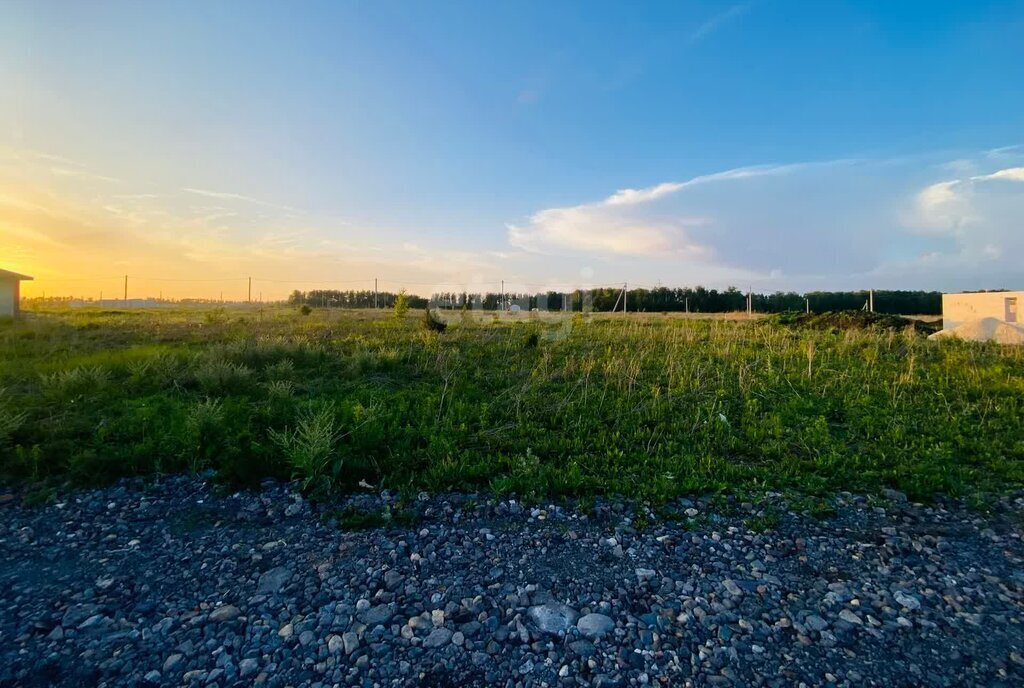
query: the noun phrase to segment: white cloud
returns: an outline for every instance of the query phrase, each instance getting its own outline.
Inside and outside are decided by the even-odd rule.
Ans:
[[[689,214],[664,214],[654,217],[641,207],[666,199],[687,189],[717,183],[787,175],[814,166],[830,166],[850,162],[846,159],[821,163],[804,163],[781,165],[760,165],[737,168],[694,177],[686,181],[666,182],[640,189],[627,188],[619,190],[599,202],[541,210],[530,217],[527,226],[507,225],[509,244],[528,251],[541,252],[553,249],[579,250],[598,254],[644,256],[670,255],[695,257],[709,255],[710,248],[689,238],[686,230],[711,224],[709,217]]]
[[[606,212],[606,205],[597,204],[543,210],[532,216],[528,227],[507,226],[510,245],[530,251],[541,252],[551,249],[569,249],[601,254],[632,256],[654,256],[668,252],[699,255],[705,252],[705,248],[687,240],[683,231],[686,220],[659,223]],[[694,224],[700,220],[689,220]]]
[[[1011,257],[1020,255],[1024,248],[1024,234],[1020,227],[1020,218],[1024,216],[1024,190],[1016,184],[1005,184],[1000,182],[1024,182],[1024,167],[1009,167],[987,173],[932,183],[916,194],[914,201],[914,211],[908,216],[907,227],[914,231],[930,232],[948,237],[953,243],[942,251],[925,254],[918,262],[948,275],[974,275],[980,282],[974,286],[1005,286],[990,281],[1016,275],[1016,281],[1021,278],[1019,265]],[[999,149],[1006,158],[1015,147]],[[990,150],[985,156],[992,158]]]
[[[999,170],[986,175],[975,176],[971,178],[974,181],[1004,180],[1024,182],[1024,167],[1016,167]]]

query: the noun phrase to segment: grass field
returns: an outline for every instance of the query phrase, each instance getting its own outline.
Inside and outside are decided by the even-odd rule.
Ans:
[[[766,320],[681,318],[656,315],[538,316],[451,315],[445,333],[427,331],[418,312],[399,319],[386,312],[315,310],[310,314],[281,308],[135,311],[41,310],[0,328],[0,474],[23,479],[98,482],[126,475],[213,469],[228,483],[251,483],[267,476],[300,478],[311,492],[358,489],[359,482],[405,490],[484,489],[527,496],[614,493],[656,500],[694,491],[795,489],[810,493],[897,487],[916,497],[996,491],[1024,486],[1024,350],[952,341],[933,342],[907,331],[807,330]]]

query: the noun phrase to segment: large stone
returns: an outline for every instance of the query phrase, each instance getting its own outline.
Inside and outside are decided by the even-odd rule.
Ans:
[[[293,572],[285,566],[278,566],[263,573],[259,579],[257,589],[257,594],[275,594],[279,592],[293,576]]]
[[[842,620],[848,623],[858,625],[862,625],[863,621],[852,611],[847,609],[840,610],[839,616]]]
[[[66,628],[75,628],[89,618],[100,612],[100,607],[95,604],[79,604],[68,608],[61,621],[61,625]]]
[[[809,615],[804,622],[808,629],[820,632],[828,628],[829,626],[828,622],[824,620],[821,616],[815,615]]]
[[[239,674],[242,679],[254,673],[258,670],[258,660],[254,658],[247,658],[241,660],[239,663]]]
[[[445,646],[449,643],[453,635],[453,631],[443,628],[436,628],[423,640],[422,647],[429,649],[433,649]]]
[[[532,607],[528,610],[528,616],[540,632],[555,635],[564,635],[575,623],[579,617],[578,611],[562,603],[554,602],[549,602],[545,604]]]
[[[723,586],[729,594],[735,597],[741,596],[743,593],[743,591],[737,583],[731,579],[725,579],[722,583]]]
[[[401,573],[392,569],[386,572],[384,578],[386,590],[395,591],[402,583],[404,579]]]
[[[583,635],[592,638],[598,638],[610,633],[615,629],[615,621],[607,615],[596,613],[590,613],[580,618],[577,623],[577,627]]]
[[[361,615],[361,619],[366,625],[371,627],[388,622],[394,615],[394,610],[392,606],[387,604],[381,604],[370,608]]]
[[[209,620],[212,622],[224,622],[233,620],[241,615],[241,611],[234,605],[225,605],[216,608],[209,616]]]
[[[894,599],[903,607],[910,610],[915,610],[919,609],[921,605],[917,598],[901,591],[897,591],[894,595]]]

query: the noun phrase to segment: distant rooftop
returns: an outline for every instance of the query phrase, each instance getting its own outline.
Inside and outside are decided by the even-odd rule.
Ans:
[[[0,280],[5,280],[9,281],[14,280],[33,280],[33,277],[10,271],[0,269]]]

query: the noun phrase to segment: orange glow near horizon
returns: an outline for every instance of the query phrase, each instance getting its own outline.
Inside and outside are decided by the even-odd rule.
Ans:
[[[134,191],[115,180],[83,172],[74,176],[55,174],[37,154],[7,152],[7,158],[0,154],[0,268],[34,277],[21,285],[23,298],[68,297],[90,300],[124,298],[124,276],[128,274],[128,298],[195,299],[241,301],[249,299],[249,277],[252,281],[252,300],[284,300],[295,289],[373,290],[376,276],[380,291],[397,291],[405,285],[409,293],[428,294],[454,281],[452,271],[468,266],[465,256],[429,252],[412,245],[396,248],[346,242],[345,235],[374,237],[374,232],[345,228],[319,229],[331,220],[309,217],[299,211],[267,209],[266,204],[245,197],[186,189],[160,193]]]

